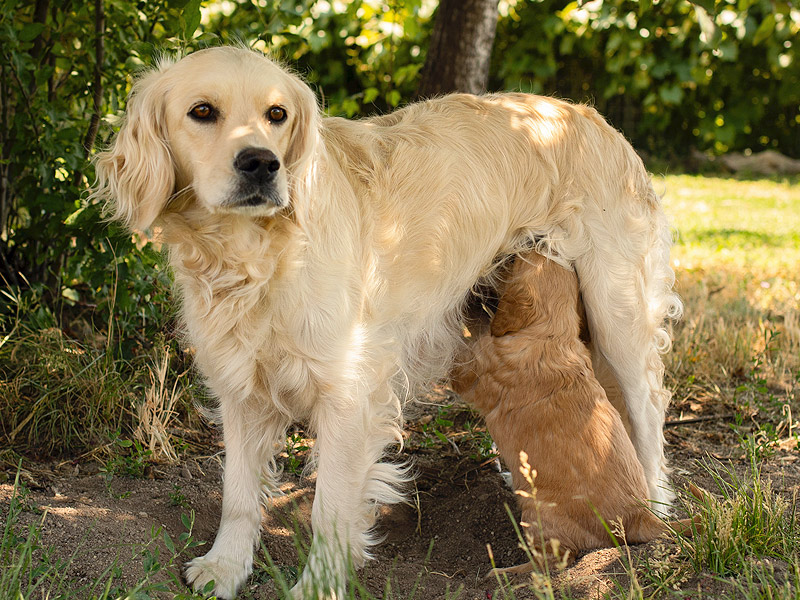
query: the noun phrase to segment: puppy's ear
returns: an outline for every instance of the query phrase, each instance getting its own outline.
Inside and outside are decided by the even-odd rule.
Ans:
[[[293,201],[297,196],[312,174],[312,169],[315,155],[319,141],[319,133],[321,122],[320,109],[314,92],[302,81],[297,77],[290,75],[290,90],[292,97],[292,103],[297,112],[291,126],[290,141],[285,157],[285,162],[289,176],[290,195]]]
[[[516,279],[508,285],[503,294],[491,322],[491,335],[497,337],[517,332],[528,326],[537,317],[534,313],[535,307],[524,283]]]
[[[97,154],[94,160],[97,178],[94,191],[91,197],[104,200],[111,216],[133,230],[144,230],[150,227],[162,211],[174,191],[175,183],[175,170],[167,140],[165,118],[165,90],[163,71],[159,70],[149,73],[134,84],[127,104],[125,120],[110,149]]]
[[[526,255],[517,256],[513,265],[508,275],[508,279],[499,301],[497,309],[491,323],[491,334],[496,337],[517,332],[527,327],[540,318],[541,304],[542,300],[540,296],[541,292],[538,288],[542,283],[542,269],[544,264],[541,256],[533,252]]]

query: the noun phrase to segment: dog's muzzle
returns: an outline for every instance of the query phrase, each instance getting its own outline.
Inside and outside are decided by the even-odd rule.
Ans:
[[[281,163],[275,153],[267,149],[251,147],[240,151],[234,159],[233,166],[239,180],[236,188],[236,192],[228,203],[228,207],[252,207],[264,205],[282,206],[283,202],[275,186],[275,182]]]

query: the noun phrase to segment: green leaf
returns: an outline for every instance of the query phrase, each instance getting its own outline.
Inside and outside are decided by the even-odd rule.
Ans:
[[[67,299],[75,303],[76,303],[81,299],[78,293],[75,289],[65,287],[62,291],[62,296]]]
[[[770,37],[775,29],[776,21],[775,14],[770,12],[761,23],[755,33],[752,41],[753,45],[757,45]]]
[[[184,23],[183,37],[187,40],[191,38],[200,24],[201,18],[201,0],[189,0],[183,10]]]
[[[709,14],[705,8],[696,2],[694,6],[697,17],[698,23],[701,29],[701,41],[707,45],[715,48],[719,43],[721,39],[721,32],[714,20]]]
[[[45,28],[45,24],[41,23],[26,23],[22,28],[18,35],[18,39],[23,42],[29,42],[33,40],[40,35]]]
[[[163,532],[163,540],[165,545],[169,552],[173,555],[175,554],[175,547],[173,541],[165,529]]]
[[[695,8],[699,8],[703,9],[707,13],[716,14],[716,4],[715,0],[692,0],[692,4],[694,4]]]
[[[732,40],[728,40],[720,44],[718,48],[720,57],[724,61],[733,62],[737,60],[739,55],[739,49],[736,43]]]
[[[402,98],[400,92],[397,90],[391,90],[387,95],[386,99],[390,106],[394,107],[398,106]]]
[[[75,224],[83,212],[86,208],[84,205],[75,211],[68,215],[64,222],[66,225],[71,226]]]
[[[683,97],[683,91],[679,85],[674,85],[670,86],[664,86],[660,88],[659,95],[664,103],[674,105],[680,103]]]
[[[379,90],[375,87],[371,87],[366,89],[365,88],[363,102],[366,104],[373,102],[377,98],[379,94]]]
[[[187,40],[191,39],[197,29],[200,25],[200,19],[202,15],[200,12],[200,8],[201,0],[189,0],[183,10],[184,25],[183,28],[183,38]]]
[[[652,5],[652,0],[640,0],[639,3],[639,16],[640,16],[644,15],[647,11],[651,9]]]

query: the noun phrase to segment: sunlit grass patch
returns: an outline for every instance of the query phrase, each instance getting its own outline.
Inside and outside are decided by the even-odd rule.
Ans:
[[[703,467],[713,476],[717,488],[715,492],[722,498],[717,500],[709,500],[699,513],[704,514],[703,529],[684,545],[694,567],[698,572],[705,570],[720,575],[732,575],[742,572],[748,564],[755,560],[771,558],[787,562],[792,561],[800,543],[800,521],[797,514],[796,499],[788,500],[775,493],[771,482],[762,476],[754,449],[751,449],[751,466],[744,475],[738,475],[733,468],[718,463],[706,462]]]
[[[783,274],[796,281],[798,264],[800,259],[800,183],[791,179],[776,181],[766,180],[742,181],[731,179],[682,175],[654,179],[654,186],[664,194],[663,201],[677,234],[673,260],[681,270],[708,269],[714,266],[723,266],[742,275],[773,277]]]
[[[794,180],[762,180],[752,181],[696,176],[668,176],[663,178],[664,206],[677,233],[672,258],[677,277],[676,289],[686,304],[685,317],[674,329],[674,350],[667,358],[668,383],[681,396],[695,395],[715,401],[733,402],[736,390],[744,383],[757,379],[791,404],[797,404],[798,372],[800,368],[800,192],[800,185]]]

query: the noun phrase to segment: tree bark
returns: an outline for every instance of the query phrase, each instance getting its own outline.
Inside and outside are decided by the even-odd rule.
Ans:
[[[498,0],[441,0],[439,6],[425,64],[422,71],[417,96],[428,97],[453,92],[482,93],[486,91],[491,53],[494,41],[498,16]]]

